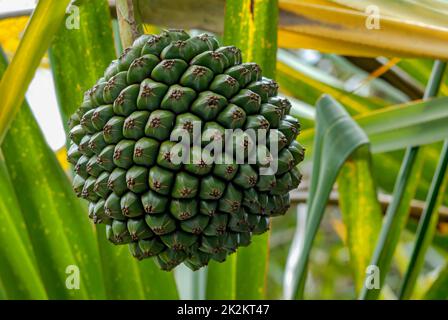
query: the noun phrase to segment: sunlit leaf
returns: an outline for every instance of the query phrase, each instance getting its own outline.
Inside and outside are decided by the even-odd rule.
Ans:
[[[410,146],[429,144],[445,139],[448,135],[448,126],[446,126],[448,119],[448,109],[445,107],[448,102],[448,98],[445,97],[441,98],[436,98],[425,101],[416,101],[401,105],[388,107],[353,117],[366,133],[371,141],[372,149],[372,153],[400,150]],[[307,147],[311,145],[315,134],[314,129],[303,130],[301,140]]]
[[[40,273],[48,294],[49,298],[103,298],[102,281],[99,265],[99,257],[95,238],[92,229],[89,225],[86,212],[74,195],[66,175],[59,165],[53,152],[48,146],[27,104],[21,109],[13,122],[13,126],[6,136],[2,146],[5,162],[23,214],[23,222],[26,226],[31,239]],[[76,266],[81,270],[80,274],[82,285],[79,290],[68,290],[65,283],[67,277],[66,268],[72,265]],[[0,74],[6,68],[6,60],[0,59]],[[16,223],[21,223],[19,218]]]
[[[0,232],[0,243],[5,244],[0,251],[0,276],[3,288],[2,292],[11,299],[43,299],[47,298],[44,285],[41,280],[36,263],[33,249],[29,237],[28,232],[23,222],[22,213],[7,171],[4,161],[0,155],[0,219],[1,223]]]
[[[47,0],[40,0],[25,31],[23,38],[10,65],[6,71],[0,83],[0,95],[2,98],[2,106],[0,110],[0,142],[3,140],[12,121],[19,110],[24,100],[25,93],[43,56],[52,40],[54,35],[58,30],[62,22],[65,15],[65,9],[71,0],[61,0],[57,1]],[[47,16],[51,12],[51,19]]]
[[[377,198],[377,192],[375,182],[372,176],[371,163],[369,149],[365,146],[355,151],[351,157],[346,162],[342,168],[338,178],[339,204],[345,225],[347,226],[347,243],[350,253],[350,259],[354,274],[356,291],[359,292],[364,282],[366,269],[370,261],[381,226],[382,216],[382,210]]]
[[[303,292],[306,281],[308,258],[325,209],[328,198],[341,168],[347,159],[351,155],[360,147],[368,145],[368,139],[365,134],[353,120],[339,103],[329,96],[324,96],[317,102],[316,127],[316,137],[314,141],[313,169],[307,205],[308,207],[305,237],[302,248],[290,248],[290,259],[298,259],[297,263],[291,263],[296,266],[295,270],[290,270],[294,275],[288,278],[293,280],[289,283],[283,283],[293,289],[287,291],[294,293],[294,298],[303,298]],[[294,254],[296,250],[300,250],[300,255]],[[302,236],[296,233],[295,238]],[[300,241],[293,241],[293,243],[300,243]]]
[[[360,11],[348,8],[343,8],[325,0],[318,3],[300,0],[284,0],[279,3],[283,16],[287,16],[286,23],[281,23],[279,29],[279,46],[286,48],[308,48],[331,53],[358,56],[416,57],[422,57],[448,59],[447,49],[448,31],[446,27],[442,28],[427,21],[427,23],[415,20],[401,19],[399,15],[392,18],[388,15],[383,15],[380,7],[379,11],[374,11],[371,7],[369,11]],[[362,2],[362,9],[366,8],[368,3]],[[407,7],[400,9],[395,9],[406,11]],[[375,4],[376,1],[368,1]],[[352,3],[356,1],[346,1]]]
[[[223,300],[227,299],[231,300],[236,299],[236,277],[237,257],[235,254],[228,257],[224,263],[220,263],[212,261],[209,265],[207,275],[207,281],[206,298],[210,300],[223,299]]]

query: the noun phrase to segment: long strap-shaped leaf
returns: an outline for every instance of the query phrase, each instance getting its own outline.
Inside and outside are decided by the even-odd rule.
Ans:
[[[25,227],[22,223],[22,213],[12,185],[2,156],[0,155],[0,226],[0,243],[2,243],[2,248],[0,251],[0,281],[3,285],[3,294],[10,299],[46,299],[47,295],[43,284],[40,277],[28,233]]]
[[[228,257],[225,263],[211,262],[208,267],[207,273],[207,277],[206,298],[209,300],[232,300],[236,299],[236,285],[237,281],[236,276],[237,256],[235,254]]]
[[[426,205],[424,210],[417,230],[415,243],[407,270],[400,291],[400,299],[410,299],[418,276],[423,266],[426,252],[432,240],[438,221],[437,209],[441,202],[440,191],[444,192],[445,186],[443,184],[448,165],[448,140],[446,140],[443,146],[439,163],[436,170],[426,201]]]
[[[330,0],[331,2],[357,9],[361,12],[365,12],[368,7],[374,6],[378,9],[382,16],[389,17],[406,21],[414,21],[423,25],[430,25],[441,28],[446,28],[446,14],[448,14],[448,5],[445,1],[433,0],[421,0],[417,1],[413,0],[396,0],[392,1],[388,0],[365,0],[361,1],[357,0]]]
[[[68,30],[64,28],[59,31],[51,48],[51,62],[56,85],[59,107],[64,119],[68,119],[71,114],[75,112],[83,98],[83,92],[93,85],[102,74],[107,66],[115,56],[115,52],[108,4],[106,0],[89,1],[83,0],[76,3],[79,9],[80,19],[79,29]],[[130,254],[126,246],[117,247],[107,241],[104,228],[99,226],[96,233],[99,246],[101,261],[100,266],[104,281],[101,285],[105,290],[107,298],[112,299],[177,299],[177,292],[173,275],[159,270],[152,261],[136,261]],[[77,224],[91,225],[90,221],[79,220]]]
[[[287,18],[287,23],[281,25],[279,31],[281,35],[279,43],[280,47],[289,48],[297,48],[298,44],[303,47],[321,51],[354,56],[423,57],[447,59],[447,46],[448,32],[446,28],[435,27],[431,24],[382,15],[381,9],[365,11],[359,11],[347,8],[341,8],[330,1],[281,0],[280,7]],[[405,11],[407,7],[399,10]]]
[[[377,198],[377,191],[374,179],[373,179],[371,163],[371,155],[367,146],[358,148],[344,165],[338,178],[339,205],[347,232],[346,243],[349,250],[352,269],[354,274],[355,286],[357,294],[361,290],[365,276],[365,271],[370,261],[379,232],[381,228],[382,214],[381,206]]]
[[[341,168],[349,156],[359,148],[368,145],[368,139],[365,134],[339,103],[329,96],[324,96],[317,102],[316,119],[316,135],[314,144],[313,167],[309,195],[306,231],[304,243],[302,248],[291,248],[289,257],[300,257],[297,261],[287,263],[296,265],[294,277],[289,277],[295,279],[284,285],[292,286],[292,289],[287,291],[294,293],[294,297],[284,297],[287,298],[302,298],[307,272],[307,267],[310,251],[324,212],[329,195],[335,182]],[[299,256],[296,251],[301,251]],[[297,233],[294,237],[300,237]]]
[[[64,124],[67,124],[68,117],[74,113],[82,102],[84,92],[96,83],[102,72],[115,57],[115,50],[112,35],[110,13],[107,1],[100,0],[95,1],[79,0],[76,3],[76,8],[79,9],[79,24],[78,28],[69,29],[65,28],[60,28],[56,34],[49,51],[52,70],[55,82],[57,98]]]
[[[0,83],[0,95],[2,98],[2,104],[0,110],[0,143],[2,142],[11,123],[21,106],[27,89],[41,60],[42,57],[48,48],[55,34],[59,28],[65,15],[66,8],[71,0],[40,0],[37,5],[29,22],[22,40],[12,61]]]
[[[367,134],[371,143],[372,152],[376,153],[401,150],[407,147],[429,144],[443,140],[448,137],[448,126],[446,125],[448,118],[447,97],[441,97],[423,101],[418,101],[396,106],[389,107],[357,116],[353,117],[359,125]],[[316,134],[314,129],[307,129],[302,132],[301,137],[301,143],[309,146],[312,142]],[[306,151],[309,154],[314,151],[310,149]]]
[[[14,189],[23,215],[23,219],[19,216],[14,217],[16,222],[25,224],[31,239],[40,273],[49,298],[59,299],[66,298],[103,298],[102,281],[99,265],[99,257],[94,234],[89,226],[86,212],[74,195],[66,175],[60,166],[53,152],[48,146],[27,104],[25,104],[18,113],[11,128],[4,139],[2,150]],[[77,266],[80,272],[81,282],[79,290],[69,290],[66,285],[66,268],[72,265]],[[0,76],[6,67],[4,56],[0,54]]]
[[[418,167],[419,159],[418,155],[419,151],[419,146],[414,146],[407,149],[395,186],[393,194],[393,201],[388,207],[383,225],[377,245],[373,256],[371,260],[370,265],[376,266],[380,271],[380,288],[369,288],[365,285],[360,295],[360,299],[377,299],[381,290],[381,286],[386,276],[390,266],[395,249],[398,243],[401,232],[405,225],[406,219],[408,212],[410,201],[413,197],[415,192],[415,186],[411,186],[408,191],[408,185],[413,175]],[[432,75],[424,95],[425,99],[436,96],[438,92],[446,66],[445,62],[436,61],[434,65]]]

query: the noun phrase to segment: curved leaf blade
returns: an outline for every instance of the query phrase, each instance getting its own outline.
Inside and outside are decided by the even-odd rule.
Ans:
[[[0,84],[0,95],[2,98],[2,106],[0,110],[0,142],[2,142],[10,125],[21,106],[24,99],[25,93],[42,58],[65,16],[65,9],[71,0],[61,0],[57,1],[47,0],[40,0],[34,11],[18,49]],[[51,13],[51,18],[48,17]]]
[[[285,279],[295,279],[289,283],[283,284],[292,288],[286,291],[294,293],[294,297],[286,297],[289,298],[302,298],[305,285],[309,255],[324,212],[329,195],[335,182],[341,168],[349,156],[359,148],[368,145],[368,138],[356,123],[351,118],[341,105],[329,96],[324,96],[317,102],[316,119],[316,137],[314,142],[313,169],[310,186],[307,218],[305,238],[303,244],[300,256],[296,255],[292,255],[294,248],[290,250],[291,255],[288,259],[300,260],[293,262],[288,260],[288,265],[295,265],[296,269],[291,271],[296,275],[289,276],[285,276]],[[294,239],[302,237],[296,233]],[[294,244],[301,242],[294,240]]]
[[[308,260],[312,245],[325,209],[327,200],[341,168],[348,157],[360,147],[368,145],[368,138],[355,122],[350,117],[341,105],[329,96],[324,96],[317,102],[316,119],[316,138],[314,142],[313,169],[310,186],[307,219],[305,237],[300,256],[296,255],[291,255],[288,259],[288,265],[295,265],[296,269],[292,271],[295,275],[284,278],[295,279],[290,283],[283,284],[293,288],[287,292],[293,292],[296,298],[302,298],[305,285]],[[301,234],[295,234],[293,238],[300,238]],[[300,241],[294,241],[294,243],[300,243]],[[294,252],[293,248],[290,252]],[[293,259],[298,261],[290,261]],[[286,298],[294,298],[292,296]]]

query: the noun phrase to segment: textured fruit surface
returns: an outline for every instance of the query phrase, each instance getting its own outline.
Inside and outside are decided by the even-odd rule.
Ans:
[[[85,93],[83,103],[69,121],[71,145],[67,156],[75,169],[73,188],[76,194],[89,202],[89,215],[95,223],[106,223],[107,238],[114,244],[128,244],[131,254],[138,259],[153,257],[162,270],[170,270],[182,263],[195,270],[207,265],[210,259],[222,262],[240,246],[248,246],[252,236],[266,232],[269,228],[271,217],[284,214],[289,206],[289,191],[297,187],[302,179],[297,166],[304,158],[304,148],[295,140],[300,130],[299,122],[289,114],[290,104],[288,100],[277,96],[278,86],[273,80],[262,77],[261,70],[256,63],[242,63],[241,51],[234,46],[220,47],[215,37],[205,34],[192,37],[182,30],[168,30],[158,35],[143,35],[116,60],[112,62],[96,85]],[[278,156],[257,157],[255,162],[246,161],[252,144],[251,136],[244,132],[249,129],[265,129],[267,142],[264,147],[268,152],[274,142],[278,147]],[[203,150],[209,143],[220,139],[242,149],[243,153],[222,155],[224,163],[209,162]],[[189,155],[198,157],[200,161],[180,163],[173,160],[176,143],[169,138],[182,130],[192,137]],[[270,175],[260,174],[260,169],[275,160],[278,169]],[[226,129],[242,129],[229,142],[224,134]],[[202,134],[196,137],[193,124],[199,124]],[[213,134],[207,140],[203,133],[212,130]]]

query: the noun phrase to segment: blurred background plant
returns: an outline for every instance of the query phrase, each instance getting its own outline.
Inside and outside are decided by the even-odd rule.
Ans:
[[[447,85],[443,64],[433,66],[435,60],[446,60],[448,55],[448,27],[445,20],[448,2],[440,0],[359,1],[341,0],[262,0],[164,1],[160,0],[108,1],[102,0],[73,2],[80,8],[80,28],[71,30],[64,27],[64,15],[68,1],[40,1],[30,23],[29,15],[35,7],[34,1],[0,1],[0,44],[9,62],[16,55],[0,86],[0,93],[18,94],[14,99],[5,95],[0,108],[0,137],[4,137],[9,126],[8,114],[17,114],[3,142],[1,164],[0,241],[9,245],[0,249],[0,298],[194,298],[264,298],[275,299],[301,297],[299,282],[305,282],[305,299],[383,298],[448,299],[448,197],[445,190],[447,179],[443,166],[442,140],[448,138]],[[173,275],[158,271],[149,260],[139,264],[128,257],[127,248],[114,247],[106,242],[103,229],[90,226],[85,206],[71,194],[69,181],[71,174],[66,158],[66,119],[79,105],[83,91],[89,88],[132,36],[125,17],[130,4],[134,5],[136,24],[146,33],[155,33],[166,27],[182,27],[192,33],[213,32],[226,43],[240,46],[246,60],[256,60],[267,74],[275,75],[281,90],[293,103],[292,113],[301,120],[303,131],[298,140],[308,148],[307,160],[303,166],[304,180],[300,188],[292,194],[293,204],[287,215],[272,220],[271,232],[222,265],[212,264],[207,270],[194,273],[179,266]],[[315,239],[305,220],[309,208],[313,177],[319,175],[313,167],[316,110],[316,102],[322,94],[331,95],[354,118],[370,139],[372,153],[349,152],[336,184],[326,181],[331,190],[322,220]],[[371,295],[362,292],[365,269],[371,261],[380,262],[385,278],[381,290]],[[406,148],[422,146],[407,182],[404,197],[398,196],[394,186],[404,178],[399,174]],[[65,289],[65,267],[70,264],[79,265],[82,277],[82,290],[74,292]],[[312,242],[307,277],[296,268],[306,238]],[[34,119],[17,97],[26,92],[27,101],[38,124],[34,124]],[[367,29],[366,20],[379,18],[379,29]],[[370,259],[375,250],[391,258]],[[435,196],[434,206],[427,209],[431,195]],[[7,69],[5,61],[0,64],[1,75]],[[329,161],[338,159],[339,154],[329,154]],[[394,221],[390,230],[383,221]],[[377,241],[381,233],[387,241]],[[438,176],[439,188],[433,191]],[[394,211],[394,198],[399,209]],[[14,268],[22,260],[23,267]],[[254,275],[245,280],[244,274]]]

